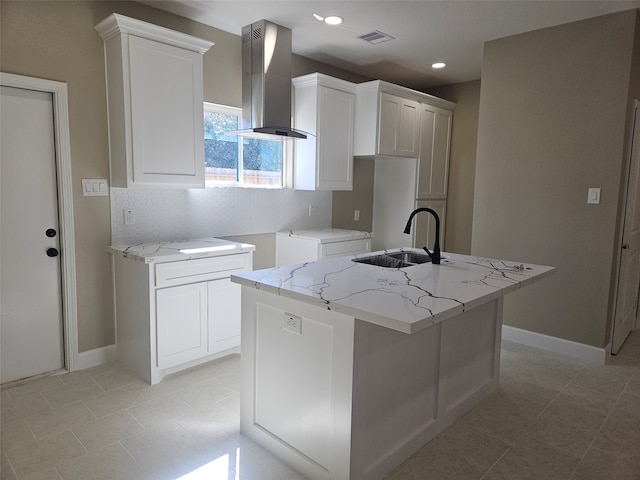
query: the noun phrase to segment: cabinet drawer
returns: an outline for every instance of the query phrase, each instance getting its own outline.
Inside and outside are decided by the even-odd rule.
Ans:
[[[371,239],[363,239],[359,240],[355,240],[340,242],[330,243],[322,246],[322,258],[326,258],[353,255],[371,251],[371,245],[370,243]]]
[[[157,287],[169,286],[188,283],[211,280],[227,277],[233,272],[251,270],[250,254],[238,254],[217,257],[162,263],[155,266],[155,281]]]

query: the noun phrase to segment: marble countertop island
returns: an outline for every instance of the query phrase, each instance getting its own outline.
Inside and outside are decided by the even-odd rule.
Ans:
[[[256,246],[210,237],[206,238],[150,243],[144,243],[132,245],[117,245],[106,248],[110,253],[146,263],[177,261],[211,257],[254,251]]]
[[[231,280],[242,285],[241,432],[280,458],[311,480],[382,480],[432,438],[498,388],[503,302],[504,295],[553,274],[554,267],[454,254],[447,255],[440,264],[425,263],[393,268],[352,261],[358,258],[402,251],[425,253],[417,249],[395,249],[231,275]]]
[[[389,268],[353,262],[353,258],[369,256],[384,252],[374,252],[353,257],[345,257],[284,267],[254,271],[231,276],[233,282],[304,302],[349,315],[365,321],[406,333],[413,333],[502,296],[523,286],[552,274],[554,267],[455,254],[448,254],[439,266],[428,263],[401,268]],[[404,248],[384,251],[389,254],[400,250],[422,252],[422,250]]]

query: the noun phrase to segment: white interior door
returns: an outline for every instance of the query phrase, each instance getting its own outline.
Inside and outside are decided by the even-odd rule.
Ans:
[[[634,326],[638,305],[640,281],[640,135],[640,102],[636,102],[634,118],[632,141],[630,149],[629,172],[627,190],[622,249],[619,272],[615,315],[614,319],[612,339],[612,354],[617,353]]]
[[[6,382],[64,368],[64,360],[59,243],[58,208],[52,94],[43,92],[2,86],[0,109],[0,200],[1,213],[0,232],[1,273],[0,284],[0,384]]]

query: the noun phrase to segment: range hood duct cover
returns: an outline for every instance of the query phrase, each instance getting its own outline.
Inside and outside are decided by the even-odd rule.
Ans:
[[[292,33],[290,29],[265,20],[261,20],[242,28],[242,116],[243,130],[234,133],[241,136],[255,137],[270,136],[273,140],[273,136],[305,139],[307,133],[291,129],[291,69],[292,49],[291,45]]]

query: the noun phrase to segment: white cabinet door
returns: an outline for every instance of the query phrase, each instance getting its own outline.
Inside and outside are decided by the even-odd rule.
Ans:
[[[452,112],[444,109],[421,103],[420,136],[420,143],[418,169],[418,198],[443,198],[447,196],[449,161],[449,148],[450,144]]]
[[[320,86],[318,93],[318,138],[317,155],[318,159],[317,174],[317,187],[321,190],[353,190],[353,138],[355,97],[353,93]]]
[[[419,145],[419,124],[420,114],[418,102],[385,93],[380,93],[378,147],[378,153],[382,155],[417,157]]]
[[[421,248],[425,246],[432,252],[435,242],[435,219],[429,212],[421,212],[414,217],[412,229],[413,234],[413,246],[416,248]],[[414,208],[422,208],[426,207],[430,208],[436,212],[440,219],[440,247],[442,250],[444,245],[445,231],[446,207],[446,200],[417,200]]]
[[[207,282],[191,284],[156,290],[157,331],[158,367],[162,369],[172,367],[201,357],[207,354]]]
[[[432,168],[431,185],[431,194],[435,196],[447,196],[450,151],[452,116],[452,111],[440,108],[436,108],[436,119],[434,133],[434,152]]]
[[[241,321],[241,286],[231,282],[229,278],[219,280],[211,281],[207,283],[209,308],[208,311],[208,324],[209,332],[208,336],[209,346],[209,353],[216,353],[240,345]]]
[[[202,84],[203,80],[202,56],[198,53],[131,35],[129,42],[131,93],[133,182],[143,184],[171,184],[183,186],[204,186],[204,158]]]
[[[295,127],[311,134],[307,139],[295,142],[294,187],[299,190],[353,190],[353,144],[355,105],[355,85],[350,83],[321,74],[315,73],[292,79],[295,89]]]

